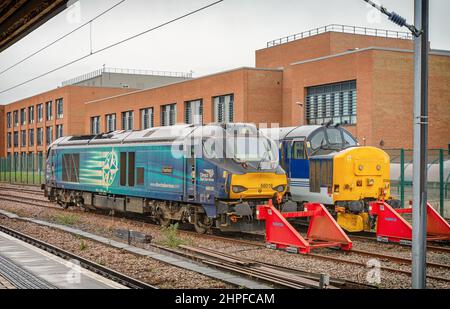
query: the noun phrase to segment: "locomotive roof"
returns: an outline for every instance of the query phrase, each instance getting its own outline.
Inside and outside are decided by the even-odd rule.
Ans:
[[[68,136],[60,138],[53,143],[50,147],[54,148],[55,147],[93,145],[123,144],[138,143],[167,142],[172,142],[177,140],[181,141],[188,137],[212,137],[219,136],[224,129],[244,129],[254,133],[258,131],[254,125],[234,123],[235,124],[211,124],[203,126],[197,126],[190,124],[185,124],[170,126],[151,128],[146,130],[134,131],[126,131],[122,130],[104,134],[79,136]]]
[[[274,140],[279,141],[285,139],[300,137],[306,137],[306,138],[319,128],[322,128],[322,126],[316,125],[308,125],[304,126],[292,127],[276,128],[264,129],[260,129],[266,136]]]

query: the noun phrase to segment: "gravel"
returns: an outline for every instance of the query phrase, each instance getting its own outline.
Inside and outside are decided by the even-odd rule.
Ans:
[[[187,270],[165,264],[147,257],[142,257],[131,254],[123,250],[117,249],[61,231],[31,223],[13,220],[0,216],[0,224],[12,228],[30,236],[46,242],[87,259],[125,274],[129,276],[164,289],[202,289],[206,288],[219,289],[234,288],[230,285]]]
[[[325,273],[333,277],[368,284],[367,277],[371,273],[371,268],[362,266],[323,260],[316,257],[271,250],[265,248],[242,244],[238,244],[231,241],[210,239],[197,235],[190,234],[179,231],[177,238],[181,243],[194,246],[200,246],[211,249],[249,259],[295,269],[317,273]],[[152,235],[155,243],[167,245],[167,235],[157,226],[147,223],[121,217],[115,217],[91,213],[86,213],[73,209],[66,210],[50,209],[3,201],[0,201],[0,208],[17,214],[62,224],[70,221],[68,225],[103,236],[113,238],[113,229],[128,229]],[[410,248],[396,245],[364,241],[354,241],[354,248],[367,251],[407,258],[411,257]],[[411,282],[411,277],[407,275],[381,270],[381,282],[377,285],[382,288],[410,288]],[[313,252],[329,256],[337,257],[366,264],[371,258],[354,254],[345,254],[341,252],[322,249]],[[449,265],[450,257],[447,253],[429,252],[428,257],[429,261]],[[450,283],[439,280],[428,279],[428,288],[450,288]],[[403,265],[387,261],[380,261],[382,266],[410,271],[410,265]],[[429,267],[428,274],[436,276],[450,277],[447,271]],[[204,287],[192,284],[187,287]],[[66,219],[71,216],[71,220]]]

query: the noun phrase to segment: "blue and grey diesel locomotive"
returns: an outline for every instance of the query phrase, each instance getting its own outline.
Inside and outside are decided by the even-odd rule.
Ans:
[[[212,228],[217,228],[224,231],[252,231],[262,229],[263,225],[255,220],[255,207],[271,198],[280,203],[287,188],[287,177],[278,160],[278,148],[271,140],[261,135],[255,126],[246,124],[215,124],[204,126],[182,125],[149,129],[141,131],[121,131],[93,136],[65,137],[58,139],[49,147],[47,155],[45,192],[49,199],[64,207],[77,206],[86,210],[93,209],[104,209],[117,212],[137,213],[152,218],[163,226],[174,222],[192,223],[198,232],[203,233]]]
[[[281,165],[288,175],[289,187],[286,197],[295,203],[284,203],[285,208],[293,207],[304,202],[316,202],[331,206],[330,210],[336,214],[338,224],[346,230],[350,232],[370,231],[373,227],[373,221],[369,215],[369,202],[382,199],[387,201],[396,208],[398,201],[390,199],[390,159],[388,154],[382,150],[374,147],[359,146],[355,138],[343,128],[338,126],[322,126],[312,125],[306,126],[284,128],[260,129],[264,134],[275,141],[279,145]]]

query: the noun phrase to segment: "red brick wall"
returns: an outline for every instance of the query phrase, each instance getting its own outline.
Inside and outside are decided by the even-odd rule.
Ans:
[[[413,54],[409,53],[378,51],[373,52],[374,69],[373,73],[374,103],[372,118],[374,130],[371,143],[378,146],[382,139],[386,148],[412,148],[413,142],[413,94],[414,88]],[[429,101],[429,148],[447,148],[450,137],[450,57],[431,55],[430,60]]]
[[[334,32],[327,32],[321,34],[280,45],[256,51],[256,67],[263,68],[278,68],[282,67],[286,68],[291,64],[300,61],[322,57],[348,51],[356,48],[379,47],[385,47],[401,49],[413,49],[413,44],[412,40],[396,39]]]
[[[305,103],[305,93],[306,87],[357,79],[357,126],[346,126],[358,139],[361,144],[380,147],[380,141],[384,142],[384,148],[413,148],[413,54],[409,52],[398,52],[387,50],[372,49],[290,66],[285,72],[283,87],[283,126],[305,124],[304,107],[300,108],[295,102]],[[429,148],[446,148],[450,138],[449,124],[450,120],[450,57],[444,56],[431,55],[430,59],[429,106],[430,111]]]
[[[203,117],[204,123],[211,123],[213,119],[213,98],[222,95],[234,94],[234,122],[266,122],[271,119],[277,121],[281,119],[281,111],[278,106],[281,99],[281,91],[282,71],[250,69],[244,68],[170,85],[146,90],[92,102],[86,103],[85,133],[90,133],[90,117],[101,116],[101,130],[106,131],[105,118],[106,114],[116,113],[117,129],[121,129],[121,112],[134,110],[134,129],[140,129],[140,109],[154,107],[154,120],[155,126],[160,126],[161,105],[177,103],[177,123],[184,123],[184,102],[199,99],[203,99]]]
[[[331,52],[330,47],[330,32],[318,35],[272,47],[259,50],[256,51],[256,68],[285,68],[294,62],[330,55]]]
[[[12,133],[15,131],[19,132],[19,147],[15,148],[13,144],[10,149],[4,149],[0,152],[0,156],[6,156],[6,152],[29,152],[46,151],[46,126],[53,126],[53,136],[55,139],[56,133],[56,125],[63,124],[64,135],[74,135],[84,133],[84,104],[86,101],[131,91],[131,89],[103,88],[68,86],[66,87],[58,88],[38,95],[9,104],[5,106],[4,116],[0,118],[5,131]],[[11,116],[14,110],[19,110],[19,126],[16,128],[6,129],[6,113],[11,111]],[[53,101],[53,120],[46,121],[45,116],[45,103],[49,101]],[[56,119],[56,99],[63,98],[63,119]],[[35,106],[35,124],[28,124],[28,106]],[[41,123],[37,123],[37,105],[42,103],[44,105],[43,120]],[[35,130],[34,146],[28,147],[28,130],[33,127]],[[20,109],[27,108],[27,122],[23,127],[20,123]],[[20,133],[21,130],[27,130],[27,146],[21,148]],[[37,128],[43,128],[43,146],[37,146]],[[6,132],[2,136],[6,139]],[[6,146],[6,140],[2,143]]]
[[[247,85],[246,89],[247,95],[247,102],[246,119],[250,122],[258,124],[266,124],[270,126],[272,124],[281,124],[282,120],[282,110],[280,104],[282,101],[282,94],[283,72],[278,71],[247,70]]]

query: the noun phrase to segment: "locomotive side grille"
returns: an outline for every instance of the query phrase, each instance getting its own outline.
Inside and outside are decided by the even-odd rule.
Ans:
[[[310,160],[310,192],[320,193],[321,187],[327,187],[332,186],[333,176],[333,169],[332,160]]]
[[[75,183],[79,183],[79,175],[80,155],[78,154],[64,154],[62,158],[62,181],[67,182]]]

